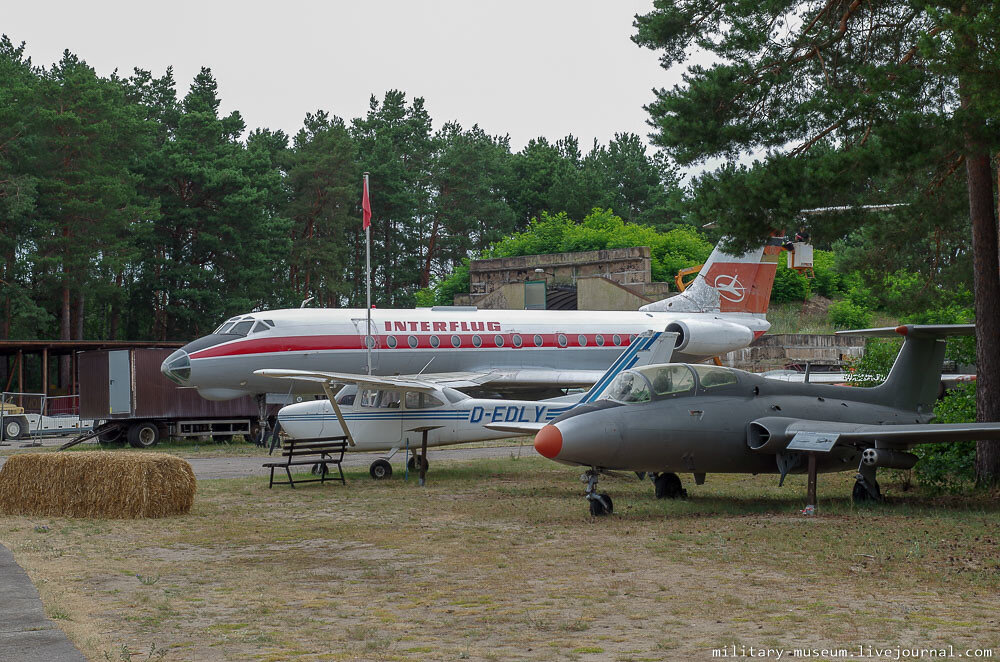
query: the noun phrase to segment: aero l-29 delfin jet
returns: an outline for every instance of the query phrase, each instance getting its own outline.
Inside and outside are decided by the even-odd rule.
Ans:
[[[386,457],[375,460],[369,468],[374,479],[388,478],[393,473],[389,461],[399,450],[420,448],[425,431],[429,447],[510,437],[511,424],[520,434],[534,433],[556,417],[580,405],[595,401],[621,371],[670,360],[677,333],[645,332],[638,336],[587,392],[538,401],[483,399],[473,398],[456,390],[488,383],[492,374],[439,374],[384,377],[314,371],[264,369],[256,373],[261,376],[297,381],[309,381],[324,388],[328,398],[284,406],[277,415],[281,430],[293,438],[310,438],[348,436],[351,451],[390,451]],[[427,459],[413,455],[408,460],[411,471],[421,461],[426,471]],[[333,385],[345,384],[336,394]]]
[[[258,312],[231,318],[211,334],[193,341],[169,356],[160,367],[165,376],[184,387],[194,387],[206,399],[223,400],[278,391],[276,382],[255,372],[264,369],[323,371],[385,375],[464,372],[491,372],[490,388],[503,394],[552,393],[565,388],[590,387],[636,335],[648,330],[677,332],[675,354],[682,360],[696,361],[745,347],[771,327],[765,317],[777,265],[762,261],[764,247],[740,256],[729,255],[716,247],[692,284],[679,295],[629,311],[477,310],[473,307],[440,307],[410,310],[372,309],[369,328],[365,309],[295,309]],[[290,386],[295,394],[321,394],[317,384],[300,379]],[[372,370],[366,369],[370,347]]]
[[[805,473],[809,454],[813,454],[818,472],[857,471],[852,496],[858,502],[882,498],[875,471],[880,467],[908,470],[919,458],[907,450],[917,444],[982,439],[1000,439],[1000,423],[931,424],[945,349],[945,336],[973,334],[973,325],[908,325],[843,333],[871,336],[904,336],[904,344],[884,384],[871,388],[781,382],[738,370],[708,365],[669,364],[651,365],[621,372],[598,400],[560,415],[538,432],[533,445],[542,456],[567,464],[586,466],[587,495],[592,515],[612,513],[613,505],[609,495],[596,492],[599,474],[619,470],[650,473],[657,498],[686,496],[676,472],[692,472],[700,485],[707,473],[780,473]]]

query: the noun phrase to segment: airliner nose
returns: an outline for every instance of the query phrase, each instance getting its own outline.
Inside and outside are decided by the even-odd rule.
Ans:
[[[185,385],[190,378],[191,374],[191,361],[188,353],[182,349],[178,349],[167,357],[161,365],[161,371],[163,375],[172,381],[180,385]]]
[[[549,459],[554,459],[560,452],[562,448],[563,442],[562,434],[558,428],[551,424],[547,424],[536,435],[534,442],[534,447],[539,454]]]

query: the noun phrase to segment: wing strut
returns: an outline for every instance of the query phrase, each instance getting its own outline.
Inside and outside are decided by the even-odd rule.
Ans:
[[[344,418],[341,410],[336,400],[335,395],[328,382],[324,381],[322,384],[324,390],[335,412],[339,422],[347,437],[348,442],[351,447],[356,445],[351,432]]]

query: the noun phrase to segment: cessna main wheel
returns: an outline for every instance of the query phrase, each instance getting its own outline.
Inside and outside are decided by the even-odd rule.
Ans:
[[[425,473],[429,466],[427,458],[419,455],[413,455],[408,459],[407,463],[407,467],[410,472],[419,470],[418,458],[421,458],[423,467]]]

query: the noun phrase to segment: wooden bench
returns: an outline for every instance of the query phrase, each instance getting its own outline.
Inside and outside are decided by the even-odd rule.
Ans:
[[[266,463],[262,466],[270,469],[269,489],[275,484],[274,475],[275,468],[284,468],[288,477],[288,481],[280,481],[276,484],[288,484],[294,489],[296,483],[325,482],[329,472],[327,464],[336,464],[340,477],[331,477],[330,480],[337,480],[347,485],[341,465],[347,445],[347,436],[340,437],[285,439],[282,443],[281,454],[284,460]],[[290,468],[298,465],[318,465],[320,478],[294,480]]]

